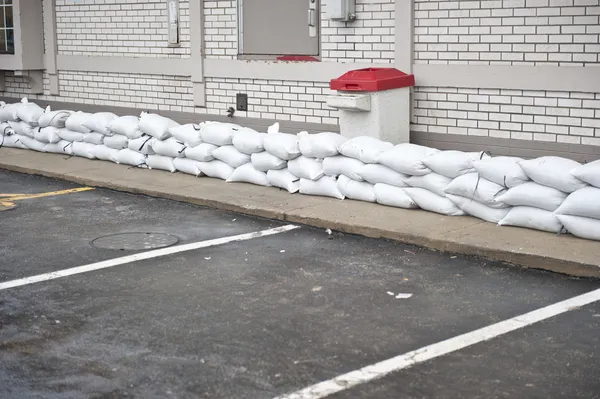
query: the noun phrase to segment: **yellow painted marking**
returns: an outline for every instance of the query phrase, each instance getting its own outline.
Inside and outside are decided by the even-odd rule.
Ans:
[[[4,211],[7,210],[12,209],[17,206],[16,205],[15,203],[6,201],[0,201],[0,211]]]
[[[2,199],[3,202],[9,202],[29,199],[40,198],[44,197],[61,195],[74,193],[92,190],[95,189],[92,187],[81,187],[77,188],[65,190],[33,194],[28,194],[16,195],[11,197],[7,197]]]
[[[21,196],[26,194],[0,194],[0,197],[6,197]]]

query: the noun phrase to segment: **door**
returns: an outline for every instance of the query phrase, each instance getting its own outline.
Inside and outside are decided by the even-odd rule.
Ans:
[[[319,55],[318,27],[319,23],[318,6],[318,0],[242,0],[241,5],[241,53],[245,55],[269,55],[273,56],[286,55]]]

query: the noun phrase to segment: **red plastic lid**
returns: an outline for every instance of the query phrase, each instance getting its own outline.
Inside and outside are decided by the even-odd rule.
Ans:
[[[405,73],[393,68],[366,68],[348,72],[336,79],[331,80],[330,85],[331,90],[350,91],[379,91],[414,86],[415,82],[414,75]]]

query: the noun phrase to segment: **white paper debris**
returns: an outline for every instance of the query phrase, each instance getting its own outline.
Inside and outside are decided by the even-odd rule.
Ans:
[[[206,257],[203,259],[208,260],[212,259],[210,258],[212,257]]]
[[[387,294],[392,296],[395,294],[393,292],[389,291],[387,291]]]
[[[409,293],[400,293],[395,296],[396,299],[405,299],[409,298],[413,296],[413,294]]]

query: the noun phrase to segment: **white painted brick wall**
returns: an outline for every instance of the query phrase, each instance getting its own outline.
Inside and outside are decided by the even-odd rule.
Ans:
[[[210,0],[204,2],[204,32],[205,54],[207,58],[236,59],[238,54],[237,9],[237,0]]]
[[[163,57],[170,58],[189,57],[190,52],[189,21],[189,0],[179,0],[180,14],[180,47],[168,47],[167,18],[167,2],[159,0],[87,0],[83,1],[67,0],[56,0],[57,42],[58,53],[69,55],[148,57]]]
[[[600,93],[559,92],[515,90],[449,88],[416,87],[414,91],[414,114],[411,129],[417,132],[425,132],[506,138],[575,144],[600,145]]]
[[[440,0],[436,1],[415,0],[415,63],[494,65],[509,65],[600,66],[600,0]]]

